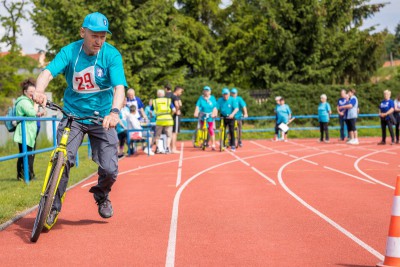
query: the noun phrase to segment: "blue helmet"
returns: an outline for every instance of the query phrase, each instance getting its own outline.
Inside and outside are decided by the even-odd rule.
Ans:
[[[232,94],[237,94],[238,92],[239,91],[235,88],[232,88],[231,91]]]
[[[222,90],[222,94],[225,95],[226,94],[230,94],[230,92],[228,88],[223,88]]]
[[[205,86],[204,85],[203,90],[211,91],[211,87],[207,86]]]

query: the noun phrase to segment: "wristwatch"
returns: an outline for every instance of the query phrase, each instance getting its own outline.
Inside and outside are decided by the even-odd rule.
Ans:
[[[117,108],[112,108],[110,112],[110,113],[114,113],[119,114],[120,110]]]

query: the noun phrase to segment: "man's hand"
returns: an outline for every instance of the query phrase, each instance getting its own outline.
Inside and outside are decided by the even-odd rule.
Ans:
[[[107,129],[114,128],[115,128],[119,121],[119,114],[111,112],[110,114],[104,117],[103,122],[103,128]]]
[[[47,99],[47,98],[46,94],[38,92],[35,92],[33,96],[33,101],[43,107],[46,107]]]
[[[248,114],[244,114],[243,118],[244,116],[244,118],[248,118]]]
[[[230,114],[228,117],[229,119],[233,119],[234,118],[234,114]]]

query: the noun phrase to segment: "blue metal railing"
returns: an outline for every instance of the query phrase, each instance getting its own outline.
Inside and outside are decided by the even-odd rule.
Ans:
[[[29,184],[28,156],[46,152],[51,151],[57,146],[57,134],[56,121],[59,121],[60,119],[53,117],[40,118],[38,117],[0,117],[0,121],[20,121],[22,129],[22,153],[15,154],[2,157],[0,157],[0,162],[17,158],[23,157],[24,167],[24,172],[25,182]],[[41,149],[33,151],[27,151],[26,137],[26,121],[52,121],[53,141],[53,146],[48,148]],[[259,116],[255,117],[242,118],[246,120],[250,121],[254,120],[258,121],[263,120],[275,120],[276,116]],[[275,128],[264,128],[262,129],[243,129],[243,132],[273,132]],[[296,131],[313,130],[319,130],[319,127],[294,127],[290,129]],[[318,115],[297,115],[295,119],[318,119]],[[379,117],[379,114],[359,114],[358,117],[360,118],[375,117]],[[361,129],[365,129],[380,128],[380,125],[373,125],[369,126],[356,126]],[[182,118],[181,122],[196,122],[199,120],[196,118]],[[91,151],[89,141],[81,144],[84,145],[88,145],[88,157],[91,157]],[[181,133],[192,133],[196,130],[181,130]],[[79,157],[77,154],[76,161],[76,166],[79,166]],[[340,129],[340,126],[331,126],[330,129]],[[331,116],[331,118],[338,118],[337,114]],[[216,118],[217,122],[221,118]],[[130,140],[129,135],[127,140]]]
[[[244,120],[250,121],[255,120],[274,120],[277,118],[274,116],[259,116],[255,117],[242,118]],[[273,132],[276,130],[273,128],[265,128],[261,129],[243,129],[242,132],[254,133],[259,132]],[[294,131],[315,130],[319,130],[319,127],[293,127],[289,130]],[[293,116],[297,119],[318,119],[318,115],[299,115],[297,116]],[[358,118],[367,118],[371,117],[372,118],[379,117],[379,114],[358,114]],[[375,125],[367,126],[357,126],[357,128],[362,129],[369,129],[380,128],[380,125]],[[180,122],[197,122],[199,118],[182,118]],[[193,133],[196,131],[194,130],[181,130],[180,133]],[[330,128],[335,130],[340,129],[340,126],[330,126]],[[330,118],[337,118],[340,117],[336,114],[330,116]],[[214,120],[218,121],[221,119],[218,117]]]
[[[0,117],[0,121],[20,121],[21,125],[22,139],[22,153],[15,154],[6,156],[0,157],[0,162],[22,157],[23,157],[24,174],[25,182],[29,184],[29,175],[28,156],[51,151],[55,149],[57,145],[57,132],[56,121],[60,121],[60,119],[53,117]],[[32,151],[27,151],[26,134],[26,121],[52,121],[53,142],[53,146],[48,148],[40,149]],[[90,157],[90,146],[89,142],[85,142],[80,145],[88,145],[88,157]],[[76,162],[76,166],[79,167],[79,156],[77,153]]]

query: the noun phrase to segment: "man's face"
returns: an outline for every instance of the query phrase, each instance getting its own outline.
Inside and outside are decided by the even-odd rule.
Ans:
[[[135,96],[135,92],[133,91],[129,91],[128,90],[127,95],[129,99],[133,99]]]
[[[175,93],[177,96],[181,96],[183,92],[183,90],[182,89],[178,89]]]
[[[228,100],[229,96],[229,94],[224,94],[223,97],[225,100]]]
[[[84,46],[86,50],[85,51],[90,55],[94,55],[98,53],[106,40],[106,32],[94,32],[86,28],[81,28],[80,36],[84,39]]]
[[[235,98],[236,96],[237,98],[237,94],[235,93],[231,93],[231,96]]]

